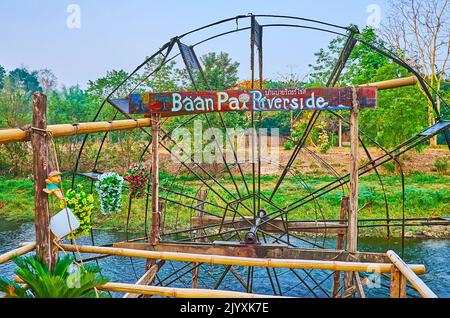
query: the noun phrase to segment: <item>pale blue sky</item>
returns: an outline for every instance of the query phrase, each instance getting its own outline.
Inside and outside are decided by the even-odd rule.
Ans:
[[[344,26],[353,23],[363,28],[369,15],[367,9],[370,4],[380,5],[382,19],[387,9],[386,0],[326,0],[304,1],[284,0],[254,1],[237,0],[217,1],[195,0],[186,1],[176,0],[151,1],[137,0],[120,1],[116,0],[0,0],[0,64],[9,70],[24,65],[32,69],[51,68],[58,78],[59,85],[69,85],[80,84],[84,89],[87,81],[105,75],[107,70],[116,69],[131,70],[173,36],[181,34],[189,30],[224,18],[246,13],[292,15],[316,19]],[[298,29],[265,28],[265,49],[264,53],[265,77],[275,78],[291,69],[303,76],[308,73],[307,65],[313,61],[313,53],[326,44],[334,36],[326,34]],[[239,74],[242,79],[250,77],[248,64],[249,54],[248,33],[242,31],[240,35],[227,36],[196,48],[198,55],[211,51],[225,51],[230,53],[233,58],[241,63]],[[66,11],[69,4],[78,4],[81,9],[81,29],[69,29],[65,23],[69,15]],[[204,33],[185,39],[186,44],[192,44],[202,37],[207,37],[211,32]],[[215,29],[218,32],[234,29],[234,22]]]

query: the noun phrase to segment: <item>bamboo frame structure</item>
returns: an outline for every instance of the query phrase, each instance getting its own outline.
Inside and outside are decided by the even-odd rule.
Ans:
[[[35,250],[36,246],[36,242],[33,242],[25,244],[24,245],[18,248],[5,253],[1,255],[0,256],[0,264],[2,264],[18,256],[20,256]]]
[[[393,250],[389,250],[386,254],[395,266],[401,273],[424,298],[438,298],[437,296],[411,269]]]
[[[87,253],[105,254],[112,255],[152,259],[159,259],[169,261],[179,261],[188,262],[207,263],[211,265],[226,265],[251,266],[277,268],[295,268],[308,269],[352,271],[359,272],[371,272],[376,268],[380,273],[391,272],[392,264],[386,263],[370,263],[354,262],[332,261],[302,260],[261,258],[237,257],[232,256],[210,255],[185,253],[146,251],[120,248],[79,245],[77,247],[69,244],[61,244],[60,247],[66,251],[77,251]],[[416,274],[424,274],[426,269],[424,265],[411,264],[407,267]]]

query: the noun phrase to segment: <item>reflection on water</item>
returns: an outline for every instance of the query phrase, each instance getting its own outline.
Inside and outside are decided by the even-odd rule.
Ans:
[[[278,294],[281,288],[283,295],[290,296],[313,297],[327,297],[330,293],[332,286],[332,271],[320,271],[254,268],[253,292],[265,294],[273,294],[275,290]],[[420,277],[439,297],[450,297],[450,239],[430,239],[408,238],[406,242],[404,259],[409,263],[425,264],[428,272]],[[97,260],[104,275],[110,277],[112,281],[119,282],[134,283],[144,272],[145,260],[114,256]],[[0,254],[16,248],[19,242],[34,241],[34,223],[17,224],[2,220],[0,224]],[[191,271],[191,266],[186,267],[186,263],[172,262],[166,262],[159,273],[156,281],[165,285],[169,283],[173,286],[180,287],[188,287],[191,283],[192,274],[182,275]],[[389,249],[395,250],[400,256],[401,239],[365,238],[359,238],[359,247],[360,251],[384,252]],[[224,272],[225,266],[211,266],[207,263],[200,266],[199,288],[210,288],[217,282]],[[126,240],[126,234],[103,230],[94,230],[95,245],[109,244],[113,242]],[[219,288],[238,291],[245,291],[244,286],[234,277],[232,273],[228,272]],[[387,297],[389,282],[386,278],[381,278],[381,288],[366,288],[366,292],[369,297]],[[0,275],[12,277],[14,270],[14,265],[11,261],[0,266]],[[247,268],[236,267],[237,274],[247,281]],[[92,238],[83,238],[76,241],[80,244],[92,244]],[[332,239],[326,240],[326,246],[332,247],[336,242]],[[410,296],[418,296],[415,292],[409,289]],[[115,292],[112,296],[120,296],[121,294]],[[95,255],[85,254],[85,258]],[[180,268],[178,275],[173,273]],[[307,246],[298,242],[300,246]]]

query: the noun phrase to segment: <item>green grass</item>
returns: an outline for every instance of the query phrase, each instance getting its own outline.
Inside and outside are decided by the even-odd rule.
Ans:
[[[406,211],[406,217],[425,217],[448,216],[450,212],[450,176],[433,174],[413,173],[405,177]],[[0,217],[15,221],[33,221],[33,182],[29,179],[8,179],[0,176]],[[308,175],[287,178],[272,201],[276,206],[283,207],[309,194],[304,185],[312,189],[317,189],[335,179],[333,177],[325,176]],[[289,219],[338,219],[342,193],[343,189],[339,188],[322,196],[316,201],[312,201],[289,213]],[[359,205],[364,207],[359,213],[359,218],[386,218],[384,196],[375,174],[360,177]],[[128,206],[129,200],[125,189],[123,195],[123,208],[121,212],[106,216],[100,214],[96,195],[96,207],[93,216],[93,227],[125,230],[128,217]],[[382,175],[389,208],[390,218],[402,218],[402,194],[400,177],[395,175]],[[197,212],[174,203],[167,203],[165,211],[165,220],[166,230],[188,228],[191,215],[195,216]],[[133,200],[128,227],[130,231],[144,231],[146,199]],[[195,178],[184,176],[177,179],[177,184],[172,186],[173,190],[181,192],[187,195],[195,196],[202,183]],[[262,194],[269,196],[277,180],[277,176],[265,176],[261,178]],[[197,201],[161,191],[161,195],[190,206],[197,205]],[[235,190],[230,176],[224,176],[218,180],[222,186],[230,190]],[[173,176],[162,173],[160,183],[162,187],[170,187]],[[228,201],[232,200],[231,195],[210,180],[209,183]],[[207,201],[222,206],[226,206],[224,202],[210,192]],[[56,200],[53,196],[50,200],[50,209],[53,214],[59,211]],[[205,210],[222,215],[224,210],[205,204]],[[64,189],[70,189],[70,176],[64,176]],[[85,190],[90,191],[90,181],[84,181]],[[263,202],[261,206],[270,212],[271,207]],[[149,211],[147,216],[149,225],[151,217],[150,209],[151,205],[149,201]],[[246,194],[246,188],[242,184],[240,188],[241,193]],[[244,208],[240,208],[241,214],[250,215]],[[252,199],[243,202],[248,206],[252,206]],[[228,216],[234,215],[229,211]]]

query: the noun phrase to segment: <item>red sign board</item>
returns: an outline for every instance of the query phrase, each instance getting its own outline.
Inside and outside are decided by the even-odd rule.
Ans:
[[[311,88],[303,89],[299,88],[287,89],[270,89],[254,90],[194,91],[134,94],[130,95],[128,103],[128,113],[133,114],[160,113],[164,116],[171,116],[184,115],[207,112],[253,111],[326,110],[347,110],[353,108],[353,94],[351,86],[340,88]],[[377,104],[377,87],[359,87],[357,92],[359,108],[374,108]]]

